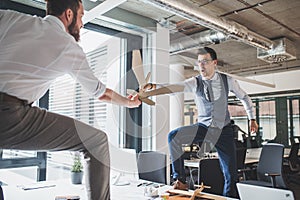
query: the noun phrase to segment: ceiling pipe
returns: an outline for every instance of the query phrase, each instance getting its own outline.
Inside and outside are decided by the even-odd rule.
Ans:
[[[205,13],[193,4],[187,1],[183,0],[139,0],[145,3],[147,3],[175,14],[191,21],[205,27],[212,29],[216,31],[221,32],[229,36],[252,46],[266,50],[270,50],[273,46],[273,42],[267,38],[256,33],[250,30],[246,27],[242,25],[235,22],[215,17]]]
[[[179,38],[171,41],[170,50],[170,55],[172,55],[176,54],[190,50],[197,48],[199,48],[199,46],[204,46],[216,43],[219,43],[224,41],[228,39],[228,36],[221,32],[219,32],[212,30],[207,30],[188,36],[181,37]]]

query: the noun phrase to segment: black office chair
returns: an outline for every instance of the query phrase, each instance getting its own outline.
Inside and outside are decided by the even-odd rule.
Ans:
[[[291,171],[295,172],[299,172],[300,170],[300,160],[298,156],[299,147],[299,143],[293,143],[291,147],[291,148],[288,158],[285,159],[285,160],[287,163]]]
[[[289,183],[293,183],[300,184],[300,160],[298,156],[299,147],[299,143],[293,143],[291,147],[291,150],[288,157],[285,159],[284,160],[284,164],[287,169],[288,170],[285,170],[287,174],[287,182]]]
[[[284,152],[284,146],[280,144],[270,143],[263,145],[262,149],[258,164],[256,169],[257,179],[258,180],[250,180],[240,181],[243,183],[262,186],[271,187],[282,188],[286,188],[286,185],[283,178],[282,173],[283,158]]]
[[[166,154],[164,153],[153,151],[143,151],[139,152],[137,161],[138,167],[139,178],[145,180],[166,184],[167,183],[166,178]]]
[[[0,200],[4,200],[3,190],[2,189],[1,184],[0,186]]]
[[[238,174],[237,172],[238,176],[238,181],[243,180],[247,179],[246,178],[245,175],[246,174],[241,171],[245,169],[245,161],[247,149],[243,147],[238,147],[236,150],[236,158],[238,159],[236,159]]]
[[[204,185],[211,186],[211,188],[205,188],[204,191],[205,192],[213,194],[222,195],[223,193],[224,181],[224,177],[220,166],[219,159],[215,158],[209,158],[207,159],[201,159],[199,163],[198,180],[198,181],[201,185],[202,181]]]

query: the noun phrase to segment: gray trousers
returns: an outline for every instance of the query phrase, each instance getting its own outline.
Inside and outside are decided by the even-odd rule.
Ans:
[[[34,150],[60,151],[63,150],[80,151],[84,153],[85,161],[85,172],[87,191],[89,200],[105,200],[110,199],[110,175],[110,167],[108,141],[105,133],[84,123],[68,117],[46,111],[37,107],[32,107],[29,105],[23,105],[22,103],[0,102],[0,149],[7,149]]]

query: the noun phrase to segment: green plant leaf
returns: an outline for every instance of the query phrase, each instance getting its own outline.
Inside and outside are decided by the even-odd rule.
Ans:
[[[74,172],[82,172],[83,166],[81,162],[80,154],[76,153],[75,152],[73,164],[71,171]]]

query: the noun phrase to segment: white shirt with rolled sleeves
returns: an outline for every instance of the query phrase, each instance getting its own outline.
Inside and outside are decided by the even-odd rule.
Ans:
[[[244,107],[246,112],[249,119],[255,119],[253,108],[253,104],[250,98],[245,91],[241,89],[237,81],[231,77],[227,75],[227,79],[228,87],[229,91],[235,94],[236,97],[240,100]],[[185,92],[191,92],[196,93],[197,83],[197,81],[195,77],[190,78],[184,81],[185,88]],[[218,88],[220,84],[217,84],[221,81],[216,79],[220,78],[219,77],[216,72],[212,79],[212,88],[214,95],[214,96],[217,100],[220,95],[219,93],[218,95],[219,90],[215,88]],[[205,80],[205,78],[202,79]]]
[[[228,90],[234,94],[240,100],[244,107],[246,112],[249,119],[255,119],[253,105],[252,101],[245,91],[241,89],[237,81],[233,78],[229,76],[227,76]],[[193,78],[186,79],[185,81],[177,83],[172,83],[172,85],[183,85],[184,87],[184,91],[182,92],[191,92],[195,94],[196,94],[197,86],[197,82],[196,77],[191,77]],[[213,95],[215,99],[219,98],[221,94],[219,93],[221,85],[221,80],[219,79],[218,72],[216,72],[212,78],[212,85]],[[169,85],[171,84],[156,84],[158,88]],[[197,94],[195,97],[196,105],[197,103]],[[202,77],[204,81],[206,79]],[[204,123],[204,124],[209,125],[209,124]],[[198,108],[198,112],[200,111]]]
[[[98,98],[104,94],[106,87],[102,82],[95,77],[89,65],[85,54],[82,49],[71,35],[67,33],[63,24],[58,18],[50,15],[44,18],[31,16],[13,11],[0,10],[0,91],[27,101],[32,102],[38,100],[49,88],[51,83],[58,77],[68,74],[81,83],[85,90],[92,95]]]

